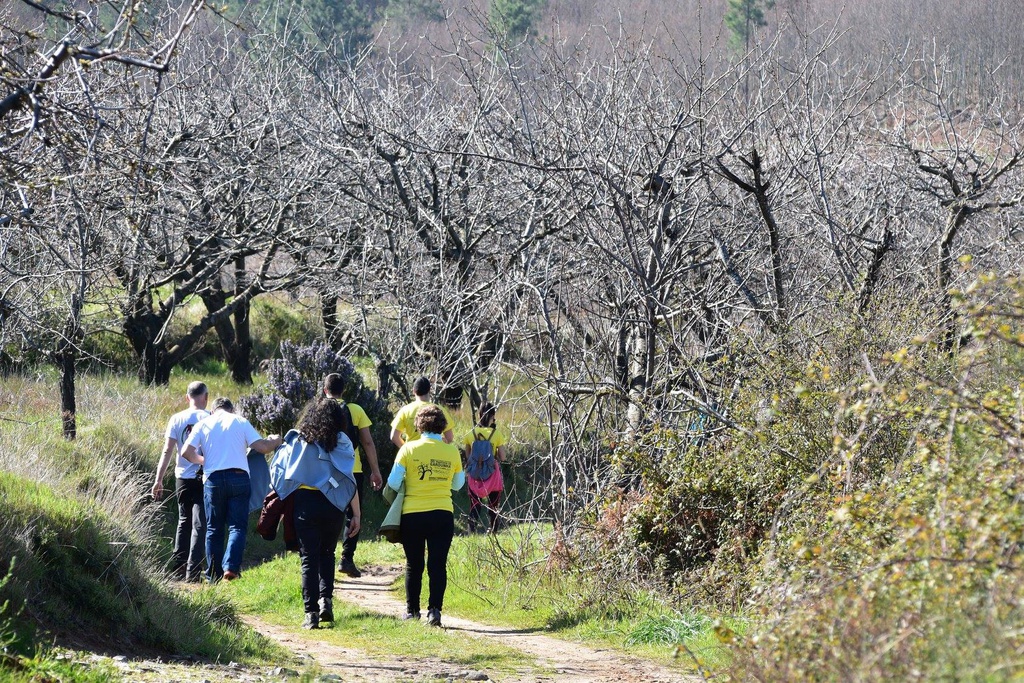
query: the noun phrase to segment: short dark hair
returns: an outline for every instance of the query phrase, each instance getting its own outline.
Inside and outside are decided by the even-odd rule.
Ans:
[[[439,406],[431,404],[423,407],[417,412],[414,422],[416,429],[422,434],[430,433],[437,434],[441,434],[447,429],[447,421],[443,411]]]
[[[222,409],[228,412],[233,412],[233,405],[232,401],[228,398],[224,397],[218,397],[214,402],[212,408],[213,413],[217,410]]]
[[[489,402],[485,402],[478,408],[478,424],[481,426],[491,426],[495,423],[496,406]]]
[[[431,390],[431,381],[426,377],[420,376],[422,377],[417,378],[413,384],[413,391],[416,396],[424,396],[429,394]]]
[[[206,384],[200,381],[192,381],[187,388],[187,396],[194,399],[207,394],[209,392]]]
[[[323,387],[325,392],[329,395],[336,398],[340,398],[345,388],[345,384],[343,379],[339,373],[332,373],[325,376]]]
[[[338,435],[344,425],[341,403],[331,399],[313,399],[305,408],[299,422],[298,429],[303,439],[308,443],[315,443],[321,445],[326,451],[333,451],[337,445]]]

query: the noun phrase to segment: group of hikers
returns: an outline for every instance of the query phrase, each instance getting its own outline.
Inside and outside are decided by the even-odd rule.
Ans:
[[[332,622],[336,548],[342,539],[342,552],[337,571],[353,578],[361,575],[354,558],[360,530],[364,478],[362,456],[368,461],[372,490],[382,492],[392,506],[380,532],[403,546],[405,558],[406,619],[421,619],[420,604],[424,568],[428,575],[427,624],[440,627],[447,576],[447,558],[455,531],[453,493],[468,483],[470,503],[469,528],[474,532],[484,509],[490,517],[487,529],[496,531],[503,481],[499,463],[504,462],[506,437],[496,428],[494,404],[481,404],[476,425],[463,439],[465,457],[453,443],[455,423],[446,409],[430,401],[431,382],[422,376],[413,385],[415,400],[401,408],[392,420],[390,438],[399,449],[386,483],[381,476],[369,418],[361,406],[343,401],[344,380],[336,373],[324,378],[323,391],[303,409],[296,427],[285,434],[262,437],[246,418],[236,414],[231,400],[219,397],[208,407],[208,386],[194,381],[187,388],[188,407],[170,417],[152,491],[158,501],[164,494],[163,480],[173,457],[178,518],[171,561],[171,577],[185,582],[236,580],[240,575],[252,499],[263,500],[260,526],[275,534],[280,518],[300,555],[304,628],[317,629],[322,622]],[[271,455],[268,487],[253,469],[266,466],[265,455]]]

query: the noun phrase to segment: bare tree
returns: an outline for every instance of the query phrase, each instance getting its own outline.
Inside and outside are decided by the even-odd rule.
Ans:
[[[950,73],[945,60],[940,58],[933,63],[926,78],[920,81],[908,81],[891,107],[892,129],[891,143],[912,166],[907,170],[909,187],[927,202],[920,207],[922,226],[921,236],[929,248],[939,315],[943,321],[941,336],[942,347],[951,353],[959,343],[959,327],[951,304],[950,289],[955,283],[954,264],[958,244],[965,243],[987,251],[985,244],[992,240],[991,229],[983,220],[986,216],[1019,206],[1024,202],[1024,190],[1021,186],[1021,162],[1024,155],[1024,122],[1017,111],[999,98],[979,103],[967,110],[951,106]],[[976,235],[973,241],[966,232],[973,227]],[[942,225],[937,235],[930,225]],[[966,253],[974,251],[968,245]]]
[[[0,288],[3,292],[4,338],[13,325],[25,345],[41,350],[59,365],[63,433],[67,439],[76,436],[75,370],[81,353],[85,314],[109,272],[102,262],[104,224],[120,219],[119,211],[110,202],[111,150],[138,140],[131,132],[119,128],[122,104],[126,110],[140,103],[125,96],[134,83],[124,69],[159,75],[166,73],[179,43],[203,4],[197,0],[159,15],[142,17],[133,3],[125,3],[113,26],[101,31],[100,6],[90,6],[90,11],[60,12],[34,2],[26,2],[30,10],[17,24],[5,24],[0,35],[4,66],[0,81],[9,92],[0,102],[0,120],[4,125],[1,149],[3,191],[0,200],[0,225],[6,257],[0,266]],[[23,28],[26,17],[36,19],[37,29]]]

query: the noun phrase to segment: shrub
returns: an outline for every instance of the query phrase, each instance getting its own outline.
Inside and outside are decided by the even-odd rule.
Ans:
[[[1024,673],[1019,654],[1024,645],[1024,584],[1019,569],[1024,559],[1024,518],[1021,514],[1024,486],[1020,432],[1022,408],[1020,376],[1024,375],[1024,337],[1019,315],[1024,299],[1023,281],[983,279],[960,299],[960,312],[974,338],[954,357],[925,338],[893,352],[854,382],[836,391],[832,457],[813,482],[787,495],[791,503],[777,515],[772,531],[748,575],[752,583],[748,605],[759,623],[749,638],[735,638],[735,678],[749,680],[1008,680]]]
[[[254,357],[258,360],[270,359],[278,352],[283,342],[297,342],[303,345],[311,345],[322,335],[319,324],[302,306],[276,295],[265,295],[257,298],[253,303],[250,317]]]
[[[379,458],[383,461],[388,456],[388,462],[394,458],[387,434],[392,416],[385,402],[379,399],[375,392],[367,387],[351,361],[323,342],[305,345],[284,341],[280,345],[280,357],[267,361],[264,365],[265,384],[254,393],[239,400],[239,409],[257,428],[267,433],[283,433],[294,426],[303,407],[321,392],[323,379],[330,373],[338,373],[345,383],[344,400],[361,406],[374,425],[372,431]]]

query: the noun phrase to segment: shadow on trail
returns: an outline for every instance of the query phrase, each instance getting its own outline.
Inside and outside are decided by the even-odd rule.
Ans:
[[[390,593],[392,588],[391,584],[373,583],[368,583],[353,581],[341,580],[336,577],[335,582],[336,590],[342,588],[347,591],[360,592],[368,592],[386,594]]]
[[[503,635],[515,636],[516,635],[529,635],[546,632],[545,628],[525,628],[521,629],[505,628],[492,626],[470,627],[463,625],[442,625],[442,628],[447,631],[460,631],[494,636]]]

